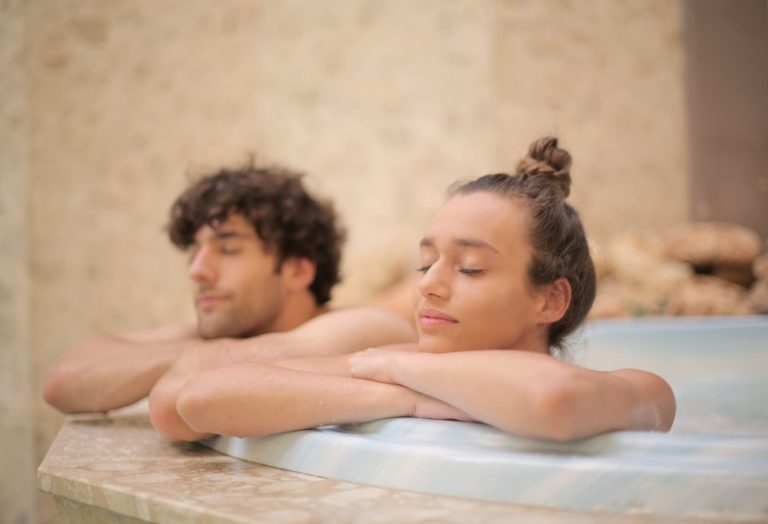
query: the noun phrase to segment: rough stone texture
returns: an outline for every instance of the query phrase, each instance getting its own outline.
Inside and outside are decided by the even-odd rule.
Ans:
[[[664,0],[579,2],[520,0],[422,0],[324,2],[247,0],[98,1],[77,0],[0,1],[1,108],[3,269],[0,308],[4,334],[4,372],[23,378],[29,365],[30,407],[15,389],[2,385],[2,405],[27,410],[35,424],[38,463],[62,420],[39,399],[43,375],[78,341],[89,335],[189,319],[192,315],[182,257],[174,252],[162,233],[168,206],[190,175],[244,160],[250,151],[269,162],[284,162],[310,173],[309,185],[334,199],[351,232],[345,263],[346,282],[336,295],[339,303],[359,300],[412,251],[419,234],[451,181],[512,167],[529,142],[543,133],[557,133],[574,156],[574,199],[592,231],[603,236],[630,224],[656,230],[686,217],[686,169],[679,3]]]
[[[0,521],[19,524],[36,522],[39,514],[35,506],[34,471],[36,466],[34,436],[36,414],[30,407],[30,358],[28,330],[29,319],[28,310],[29,297],[27,253],[28,232],[26,216],[27,170],[27,135],[25,131],[28,105],[24,90],[23,57],[24,23],[21,15],[22,1],[0,2],[0,119],[0,341],[0,451]]]

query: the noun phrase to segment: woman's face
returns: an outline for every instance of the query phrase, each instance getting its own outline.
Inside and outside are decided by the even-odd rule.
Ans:
[[[484,192],[453,196],[442,206],[421,243],[421,259],[416,306],[420,351],[443,352],[477,349],[520,349],[546,352],[547,326],[541,323],[540,312],[544,302],[544,295],[531,288],[527,273],[532,254],[527,236],[528,210],[520,201]]]

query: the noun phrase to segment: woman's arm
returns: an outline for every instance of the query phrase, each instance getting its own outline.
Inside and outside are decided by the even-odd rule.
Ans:
[[[455,407],[474,418],[514,434],[563,441],[584,437],[612,430],[649,430],[668,431],[676,413],[674,395],[667,382],[653,374],[636,370],[622,370],[610,373],[594,371],[565,363],[550,356],[511,350],[473,351],[442,354],[408,353],[380,353],[375,350],[359,353],[349,359],[353,376],[403,385]]]
[[[150,413],[154,427],[175,440],[198,440],[214,434],[245,436],[256,436],[334,424],[358,422],[390,417],[415,415],[419,417],[470,420],[465,414],[442,402],[398,385],[354,378],[349,375],[348,355],[322,358],[296,358],[265,362],[243,362],[199,372],[208,366],[205,353],[188,355],[177,363],[177,367],[187,366],[197,369],[197,373],[179,372],[176,380],[167,376],[152,392],[150,399]],[[175,402],[170,410],[168,400]],[[171,388],[169,392],[161,391],[165,387]]]
[[[192,431],[198,434],[218,434],[244,436],[256,436],[338,423],[352,423],[397,416],[407,416],[412,412],[416,394],[401,386],[341,376],[285,368],[268,364],[249,363],[219,369],[197,375],[188,380],[179,393],[177,407],[179,415]],[[185,435],[169,435],[180,439]]]
[[[293,358],[277,360],[264,358],[259,360],[258,355],[251,354],[248,360],[243,360],[243,355],[237,352],[233,347],[215,346],[211,348],[197,348],[186,352],[177,360],[173,366],[153,387],[149,396],[150,419],[154,427],[162,433],[174,439],[191,441],[201,439],[220,432],[216,426],[205,432],[194,430],[181,416],[178,410],[179,397],[186,386],[188,394],[195,391],[200,384],[207,386],[229,380],[231,370],[256,368],[259,364],[269,362],[270,366],[328,374],[334,374],[350,376],[347,360],[348,356]],[[190,380],[201,375],[205,378],[195,380],[187,387]],[[214,405],[216,399],[212,399],[212,409],[216,409]],[[211,392],[210,387],[206,387],[205,391]],[[259,375],[254,373],[251,378]]]
[[[303,360],[297,359],[285,363],[303,368],[295,369],[263,363],[244,363],[201,373],[189,378],[181,388],[176,401],[178,421],[171,425],[157,428],[171,438],[182,440],[196,440],[214,434],[245,436],[256,436],[309,428],[330,424],[361,422],[389,417],[417,415],[444,418],[466,419],[465,415],[440,401],[435,400],[402,386],[332,374],[340,360],[331,357],[328,362],[313,366],[314,359]]]

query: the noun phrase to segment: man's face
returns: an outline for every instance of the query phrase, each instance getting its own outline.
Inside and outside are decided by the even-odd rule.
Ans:
[[[245,337],[271,332],[282,311],[286,294],[282,276],[277,270],[277,255],[266,248],[250,223],[241,214],[233,214],[215,227],[205,225],[196,232],[194,244],[189,249],[189,275],[193,282],[199,334],[202,338]]]

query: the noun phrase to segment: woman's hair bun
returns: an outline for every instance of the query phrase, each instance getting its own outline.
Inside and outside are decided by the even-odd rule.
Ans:
[[[544,137],[533,142],[530,146],[527,156],[519,161],[516,168],[516,175],[539,176],[546,177],[565,199],[569,195],[571,182],[570,169],[572,162],[570,154],[565,150],[558,147],[558,139],[554,137]]]

